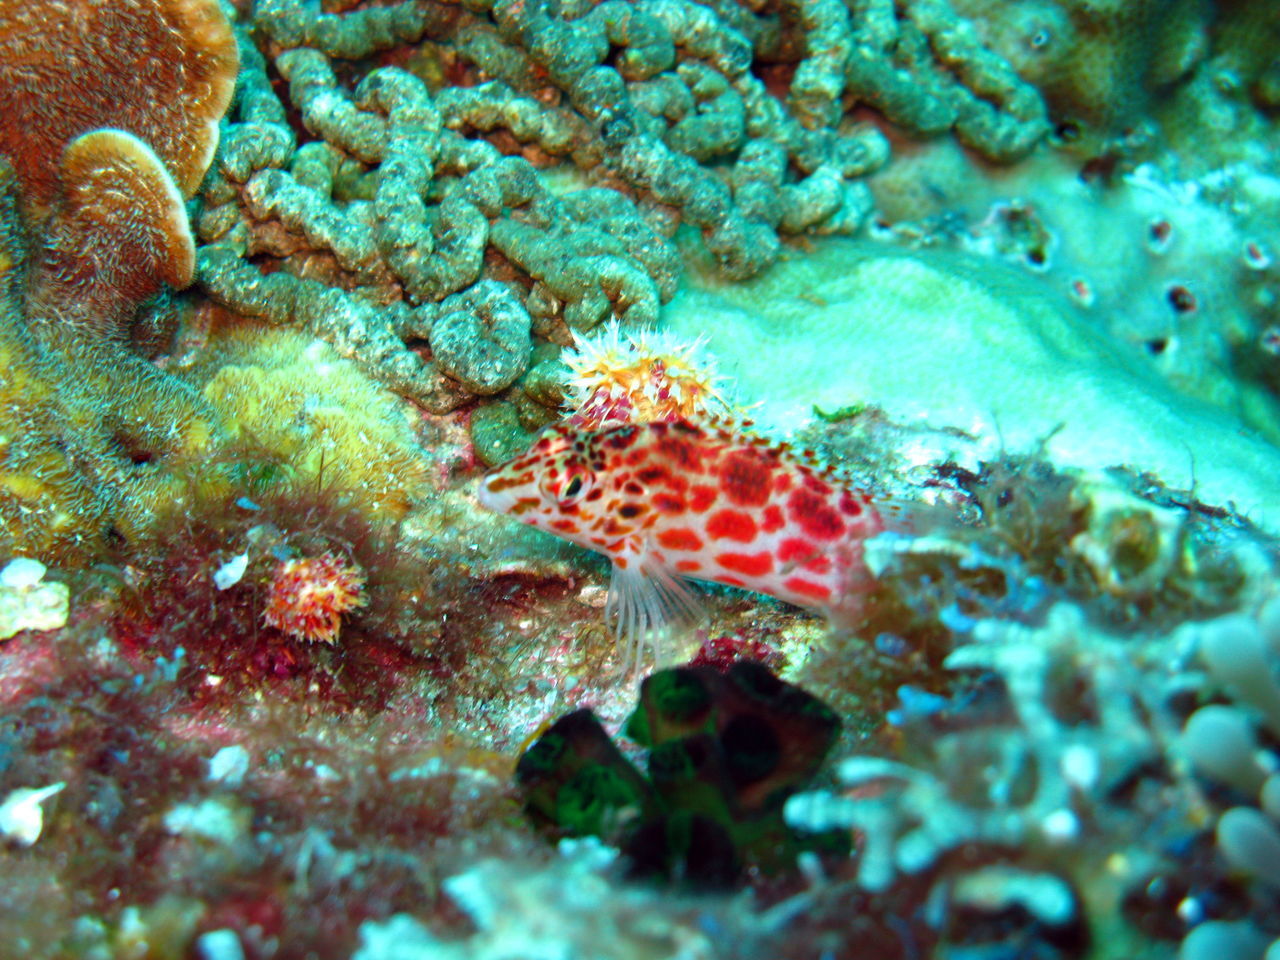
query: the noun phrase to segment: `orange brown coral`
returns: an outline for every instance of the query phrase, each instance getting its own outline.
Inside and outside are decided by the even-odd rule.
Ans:
[[[211,160],[217,141],[217,124],[230,102],[239,63],[233,33],[215,0],[115,0],[99,2],[0,0],[0,98],[6,105],[0,116],[0,153],[8,157],[22,183],[25,203],[32,209],[43,210],[57,198],[60,171],[51,163],[76,136],[105,126],[122,129],[149,143],[171,172],[184,196],[193,194]]]
[[[80,135],[65,148],[60,165],[62,189],[48,228],[40,262],[34,265],[27,305],[32,314],[65,320],[76,319],[102,329],[113,323],[127,323],[138,304],[152,298],[165,285],[180,289],[189,285],[194,275],[194,245],[180,192],[160,158],[140,139],[122,130],[102,129]]]

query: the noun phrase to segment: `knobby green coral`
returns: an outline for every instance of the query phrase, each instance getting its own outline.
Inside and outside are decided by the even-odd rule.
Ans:
[[[680,0],[634,3],[483,2],[457,6],[420,0],[327,13],[308,0],[262,0],[240,29],[242,75],[199,225],[201,281],[212,297],[242,314],[300,326],[333,343],[385,384],[438,413],[515,383],[528,369],[533,339],[564,343],[608,317],[650,324],[674,291],[683,266],[674,241],[678,230],[698,235],[726,278],[749,278],[775,261],[787,236],[854,232],[871,209],[863,178],[888,160],[887,139],[847,111],[866,103],[915,134],[955,133],[995,160],[1016,158],[1048,130],[1042,101],[942,0],[908,4],[791,2],[768,14],[725,3],[702,5]],[[268,79],[273,70],[288,83],[283,101]]]

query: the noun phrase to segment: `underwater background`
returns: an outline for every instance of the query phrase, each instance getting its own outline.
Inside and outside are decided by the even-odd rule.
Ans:
[[[1280,960],[1280,3],[1275,0],[84,0],[0,0],[0,958],[495,960],[770,958],[805,960]]]

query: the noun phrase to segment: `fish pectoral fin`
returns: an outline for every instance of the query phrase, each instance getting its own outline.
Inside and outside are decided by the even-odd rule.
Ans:
[[[633,563],[622,566],[614,563],[606,608],[606,618],[615,619],[615,629],[619,640],[637,654],[645,648],[653,648],[658,654],[677,627],[690,627],[705,619],[705,612],[695,590],[687,580],[674,574],[657,564]]]

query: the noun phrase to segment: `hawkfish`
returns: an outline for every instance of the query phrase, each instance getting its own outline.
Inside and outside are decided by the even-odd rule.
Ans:
[[[783,446],[733,426],[676,420],[589,430],[566,421],[546,429],[525,453],[485,473],[477,493],[483,506],[606,555],[613,565],[605,616],[614,620],[620,639],[638,646],[676,622],[700,619],[699,604],[687,580],[712,581],[761,593],[825,614],[835,625],[853,625],[872,579],[864,561],[864,541],[887,529],[886,516],[869,495]]]

